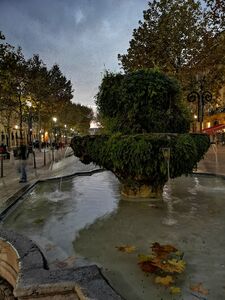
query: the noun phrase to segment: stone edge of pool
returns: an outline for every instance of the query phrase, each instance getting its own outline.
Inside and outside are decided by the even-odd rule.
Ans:
[[[95,265],[83,267],[49,270],[47,261],[44,255],[36,244],[31,240],[24,236],[13,231],[0,228],[0,276],[9,282],[13,288],[14,295],[18,300],[27,299],[55,299],[59,300],[63,299],[70,300],[75,299],[86,300],[90,299],[103,300],[107,299],[112,300],[119,300],[123,298],[112,288],[107,280],[102,274],[99,268]],[[53,180],[57,180],[79,176],[89,176],[104,171],[104,169],[95,169],[95,170],[83,172],[77,172],[73,174],[62,176],[36,180],[24,186],[7,201],[7,206],[1,211],[0,216],[1,221],[19,204],[22,197],[38,183]]]
[[[107,299],[112,300],[120,300],[123,298],[113,290],[101,273],[98,267],[95,265],[84,267],[49,270],[46,259],[41,251],[33,241],[22,235],[14,232],[10,230],[0,229],[0,276],[9,282],[13,288],[14,296],[19,300],[27,299],[31,300],[40,298],[41,299],[70,300],[74,299],[81,300],[94,299],[103,300]]]

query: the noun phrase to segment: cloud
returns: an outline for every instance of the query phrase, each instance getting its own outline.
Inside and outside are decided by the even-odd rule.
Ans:
[[[44,62],[50,67],[55,63],[59,65],[65,76],[72,81],[75,90],[74,97],[74,101],[85,105],[89,104],[94,105],[93,98],[97,91],[100,84],[102,73],[105,68],[114,71],[119,71],[119,67],[117,57],[117,53],[125,53],[132,35],[132,30],[138,26],[138,20],[142,18],[142,12],[147,6],[146,0],[47,0],[9,0],[0,0],[0,28],[6,36],[8,42],[14,45],[20,45],[25,53],[26,57],[31,57],[34,53],[38,53]]]

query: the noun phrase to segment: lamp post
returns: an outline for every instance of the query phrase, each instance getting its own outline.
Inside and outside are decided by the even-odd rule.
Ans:
[[[65,130],[64,128],[65,133],[64,137],[65,139],[65,145],[67,145],[67,125],[65,124],[64,126]]]
[[[54,117],[52,119],[54,123],[53,127],[54,141],[56,147],[56,125],[57,119],[58,118]]]
[[[202,80],[200,80],[200,87],[199,92],[195,91],[193,91],[187,95],[187,100],[192,103],[195,102],[197,102],[197,109],[198,107],[197,115],[197,119],[199,123],[199,127],[201,133],[202,131],[202,125],[204,117],[204,107],[207,102],[211,102],[212,100],[212,96],[211,92],[207,91],[204,90],[205,77],[204,76]]]
[[[32,103],[29,101],[27,101],[28,113],[24,115],[23,116],[23,121],[26,122],[27,122],[28,128],[28,142],[31,147],[32,143],[32,133],[33,129],[32,127],[33,121],[37,122],[38,121],[38,117],[33,113],[32,107]]]

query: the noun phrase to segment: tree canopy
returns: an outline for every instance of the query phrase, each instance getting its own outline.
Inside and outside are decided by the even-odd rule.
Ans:
[[[143,21],[139,21],[139,27],[133,31],[133,36],[126,54],[119,54],[118,58],[125,72],[133,71],[142,68],[148,68],[157,67],[167,74],[175,76],[182,84],[183,91],[189,91],[196,80],[196,75],[206,75],[208,89],[216,94],[225,82],[225,69],[224,34],[225,24],[224,20],[225,12],[225,6],[224,1],[210,0],[205,0],[205,7],[201,6],[200,1],[194,0],[154,0],[148,3],[148,9],[144,10],[143,15]]]
[[[4,35],[0,31],[0,112],[1,122],[8,129],[13,126],[12,122],[16,119],[22,132],[24,124],[24,117],[29,109],[28,102],[32,105],[33,112],[37,117],[37,122],[38,132],[42,127],[46,130],[50,129],[52,125],[52,117],[55,116],[63,127],[66,124],[75,130],[83,133],[87,133],[89,128],[89,124],[93,117],[93,113],[90,108],[72,102],[73,92],[71,81],[67,79],[60,69],[59,65],[54,65],[49,69],[36,53],[32,58],[26,59],[24,56],[21,48],[16,48],[6,42]]]
[[[133,71],[125,75],[106,72],[96,98],[97,107],[104,126],[109,132],[121,132],[125,134],[132,133],[159,132],[177,132],[181,133],[189,131],[189,116],[181,100],[180,93],[180,89],[177,81],[169,77],[157,70],[151,69]]]

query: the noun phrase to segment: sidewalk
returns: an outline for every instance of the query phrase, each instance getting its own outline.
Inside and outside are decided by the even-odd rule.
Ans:
[[[52,155],[53,155],[51,150],[47,150],[45,154],[46,156],[46,166],[44,166],[44,154],[43,150],[35,149],[36,169],[34,167],[34,161],[33,154],[30,154],[27,163],[27,169],[28,183],[19,183],[19,174],[17,170],[17,165],[20,161],[15,160],[11,152],[10,160],[3,160],[3,178],[0,178],[0,211],[5,205],[8,199],[20,191],[20,190],[33,184],[38,180],[43,180],[48,178],[64,176],[73,174],[77,172],[88,171],[92,170],[96,168],[94,164],[86,165],[82,164],[79,159],[74,156],[71,147],[66,148],[57,150],[54,151],[54,164],[52,160]]]

